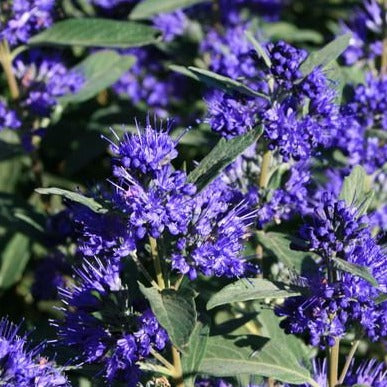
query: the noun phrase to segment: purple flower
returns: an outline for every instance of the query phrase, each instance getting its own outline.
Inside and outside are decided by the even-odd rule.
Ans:
[[[13,0],[10,12],[7,16],[7,21],[4,25],[4,27],[0,26],[0,38],[5,39],[13,46],[14,46],[20,43],[26,43],[30,37],[42,30],[51,26],[53,22],[53,13],[55,4],[55,0]]]
[[[364,361],[356,366],[353,360],[344,380],[344,384],[349,386],[358,385],[364,385],[376,387],[386,387],[387,385],[385,364],[379,363],[374,358],[368,361]],[[313,367],[312,377],[320,387],[328,387],[328,381],[327,377],[328,369],[326,358],[322,361],[314,358],[312,363]],[[302,384],[301,387],[309,387],[311,384]],[[285,384],[284,387],[289,387],[294,385]]]
[[[117,164],[121,167],[130,170],[131,175],[140,177],[149,174],[153,175],[162,170],[164,166],[168,164],[177,157],[178,153],[176,149],[177,141],[172,139],[169,134],[170,130],[170,125],[165,131],[161,128],[158,130],[154,130],[149,123],[142,130],[136,122],[137,133],[126,133],[118,144],[111,143],[111,149],[116,155]]]
[[[132,386],[136,386],[140,373],[136,362],[143,359],[149,355],[151,349],[155,348],[160,351],[164,348],[168,340],[167,334],[147,307],[139,307],[134,302],[133,297],[125,286],[121,278],[122,273],[120,265],[108,259],[102,264],[101,260],[96,259],[91,261],[84,261],[82,267],[75,270],[75,285],[71,288],[60,290],[64,303],[63,311],[65,316],[64,321],[52,323],[58,328],[59,343],[74,348],[78,354],[76,362],[84,362],[88,364],[96,364],[104,368],[104,375],[110,384],[114,382],[125,382]]]
[[[19,336],[20,326],[16,326],[5,318],[0,319],[0,379],[2,383],[7,386],[36,386],[40,387],[47,386],[59,387],[70,386],[69,382],[59,369],[56,369],[53,364],[45,358],[40,356],[39,352],[43,349],[43,345],[32,348],[27,341],[27,336]]]
[[[208,276],[240,277],[257,270],[254,266],[246,261],[242,256],[243,248],[243,242],[249,235],[249,227],[253,222],[257,212],[251,210],[249,204],[241,199],[241,193],[229,187],[218,178],[198,195],[195,200],[193,215],[188,233],[182,236],[176,245],[177,251],[172,257],[172,268],[194,279],[199,271]]]
[[[153,22],[154,26],[162,32],[163,39],[167,42],[171,42],[176,37],[183,35],[185,29],[187,25],[187,19],[185,14],[182,10],[178,10],[170,13],[160,14],[153,18]]]
[[[308,168],[308,165],[303,162],[297,162],[290,169],[288,178],[282,187],[269,192],[267,201],[260,206],[257,217],[258,219],[258,227],[261,228],[266,224],[270,222],[279,223],[283,220],[288,220],[295,214],[303,214],[307,211],[308,205],[308,192],[307,187],[310,182],[310,172]]]
[[[266,47],[272,63],[270,71],[280,86],[287,90],[291,89],[293,86],[295,81],[299,79],[302,75],[299,69],[301,63],[306,59],[307,55],[306,51],[298,49],[282,41],[274,43],[268,43]]]
[[[381,247],[377,245],[368,228],[364,224],[367,218],[359,217],[355,208],[347,207],[343,201],[339,201],[330,195],[322,195],[322,203],[311,212],[310,221],[301,228],[300,235],[305,241],[305,245],[301,247],[317,254],[318,272],[309,275],[304,279],[308,285],[308,294],[286,300],[283,306],[277,308],[277,313],[286,318],[280,323],[287,333],[298,334],[306,334],[311,344],[323,346],[334,344],[334,338],[343,336],[352,325],[359,324],[370,339],[374,340],[387,335],[385,303],[377,304],[376,298],[387,291],[386,273],[387,267],[385,253]],[[336,268],[333,257],[339,258],[352,264],[367,268],[379,284],[376,288],[361,277]]]
[[[208,122],[212,130],[219,133],[225,138],[230,139],[243,134],[254,127],[256,123],[256,113],[258,105],[257,102],[250,98],[239,95],[237,96],[232,96],[215,90],[206,100],[208,107],[208,117],[204,122]]]
[[[22,104],[28,108],[32,113],[43,117],[48,116],[51,112],[53,107],[58,103],[57,99],[63,95],[77,92],[82,87],[84,80],[83,76],[77,72],[69,71],[59,57],[44,54],[42,51],[31,51],[28,56],[17,57],[14,63],[15,76],[19,79],[21,85],[22,99]]]
[[[186,90],[186,79],[182,75],[172,72],[166,72],[161,63],[165,56],[154,48],[136,48],[125,50],[124,53],[135,56],[137,60],[130,70],[123,75],[113,86],[113,90],[118,94],[127,96],[133,104],[145,103],[147,107],[153,111],[159,117],[166,118],[168,110],[172,107],[175,101],[181,101]]]
[[[376,0],[363,0],[362,6],[357,8],[348,22],[342,22],[341,27],[343,32],[350,32],[352,36],[349,46],[344,53],[343,58],[346,65],[351,65],[362,59],[372,59],[382,54],[382,41],[383,37],[382,33],[383,25],[383,14],[381,4]]]
[[[4,102],[0,101],[0,131],[4,130],[5,129],[18,129],[21,125],[21,123],[15,111],[11,110],[7,106]]]

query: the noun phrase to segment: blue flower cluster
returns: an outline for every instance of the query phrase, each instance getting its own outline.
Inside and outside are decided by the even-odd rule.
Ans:
[[[381,3],[376,0],[363,0],[362,6],[357,8],[349,21],[341,23],[342,32],[350,32],[352,36],[349,47],[344,52],[343,57],[345,64],[352,65],[363,60],[372,59],[376,57],[381,56],[383,48],[383,17],[386,17],[383,12]]]
[[[20,326],[15,325],[4,317],[0,321],[0,380],[2,385],[26,387],[34,386],[39,387],[47,386],[56,387],[66,387],[70,385],[67,379],[47,358],[43,357],[39,354],[43,349],[42,345],[31,347],[25,335],[19,336]]]
[[[379,78],[369,73],[367,75],[365,84],[359,84],[354,88],[352,97],[348,103],[342,107],[345,125],[341,127],[335,140],[335,145],[347,155],[349,163],[353,165],[359,164],[363,166],[368,173],[372,173],[381,168],[387,159],[387,145],[382,141],[383,132],[387,130],[386,98],[387,92],[387,77],[383,76]]]
[[[382,248],[373,239],[369,230],[364,223],[367,219],[358,216],[356,209],[349,207],[342,201],[336,199],[331,195],[322,195],[322,202],[314,210],[309,222],[300,229],[300,237],[305,240],[307,250],[315,253],[320,258],[318,272],[307,278],[309,294],[286,300],[283,306],[277,308],[278,315],[287,317],[280,323],[287,333],[300,334],[306,334],[313,345],[334,345],[334,337],[341,337],[346,333],[349,326],[359,324],[367,335],[374,341],[387,334],[385,327],[386,312],[384,303],[378,304],[376,300],[379,295],[387,291],[386,273],[387,269],[385,254]],[[366,267],[380,285],[376,288],[362,278],[343,271],[335,262],[336,258],[340,259],[360,267]]]
[[[316,153],[317,148],[330,146],[341,122],[339,108],[335,103],[336,94],[324,72],[318,68],[304,78],[299,67],[307,56],[306,52],[281,41],[267,44],[266,49],[271,62],[270,68],[265,67],[254,52],[251,44],[244,35],[247,25],[239,25],[230,29],[222,36],[211,30],[202,46],[203,53],[210,56],[210,69],[237,80],[242,79],[246,85],[256,91],[270,96],[271,103],[260,97],[253,98],[234,93],[233,95],[220,92],[213,93],[207,98],[208,112],[207,121],[212,129],[228,139],[244,133],[259,123],[263,123],[270,150],[278,150],[284,161],[307,159]]]
[[[0,25],[0,40],[6,39],[11,46],[21,43],[26,43],[30,37],[38,32],[51,26],[53,22],[53,16],[55,5],[55,0],[13,0],[10,6],[6,0],[0,4],[0,12],[5,14],[6,22],[2,25]]]
[[[217,180],[211,184],[200,193],[196,193],[196,187],[187,181],[187,176],[185,172],[173,169],[171,162],[177,155],[176,146],[178,141],[172,139],[167,131],[153,129],[149,124],[143,129],[138,128],[138,134],[128,133],[117,144],[112,143],[111,148],[115,155],[114,162],[114,170],[116,191],[109,199],[115,211],[106,215],[96,214],[87,209],[82,208],[75,211],[74,217],[83,233],[80,242],[80,249],[86,256],[101,255],[112,255],[117,259],[141,248],[142,244],[152,238],[162,241],[168,240],[166,247],[171,266],[175,270],[194,279],[199,272],[209,276],[239,277],[254,268],[242,258],[243,240],[249,236],[248,228],[256,214],[238,191]]]
[[[17,116],[17,113],[13,110],[8,108],[6,104],[4,102],[0,101],[0,131],[7,128],[10,129],[18,129],[21,125],[21,123]]]
[[[170,13],[160,14],[153,18],[153,22],[154,26],[162,32],[163,40],[166,42],[170,42],[176,38],[176,37],[181,36],[184,32],[187,26],[187,18],[185,14],[182,10],[178,10]]]
[[[175,101],[179,101],[184,94],[186,81],[184,77],[176,73],[170,72],[166,72],[160,62],[164,55],[153,48],[135,48],[124,51],[129,55],[134,55],[136,58],[136,62],[113,86],[113,90],[120,95],[127,96],[134,105],[145,103],[147,107],[159,117],[167,118],[168,110]]]
[[[75,93],[84,85],[84,79],[83,75],[77,72],[68,70],[60,56],[51,54],[47,52],[39,50],[31,50],[26,54],[22,54],[16,57],[13,64],[13,69],[15,77],[19,83],[20,89],[20,94],[15,109],[10,108],[0,101],[0,130],[5,128],[12,129],[19,129],[22,139],[22,143],[27,151],[33,150],[35,141],[34,137],[40,137],[44,134],[44,129],[41,123],[43,118],[48,118],[59,103],[59,97],[69,94]]]
[[[64,321],[52,322],[58,329],[59,343],[76,349],[78,354],[75,363],[98,364],[103,368],[104,375],[109,384],[114,381],[124,382],[129,386],[137,386],[139,375],[138,361],[147,357],[153,349],[163,350],[168,340],[167,333],[159,324],[149,308],[140,300],[136,300],[129,291],[122,278],[121,264],[106,260],[103,264],[98,258],[89,261],[85,260],[81,268],[76,269],[76,281],[73,287],[59,290],[65,305],[62,309],[65,316]]]

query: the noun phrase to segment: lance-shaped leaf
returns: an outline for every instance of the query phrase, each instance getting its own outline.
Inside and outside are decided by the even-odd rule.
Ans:
[[[0,289],[6,289],[13,285],[20,280],[27,264],[30,258],[30,239],[23,234],[17,233],[10,238],[4,248],[0,253]],[[5,237],[0,242],[5,242]]]
[[[208,1],[206,0],[150,0],[143,0],[136,5],[129,16],[133,20],[150,18],[159,14],[171,12],[175,10],[184,8],[203,2]]]
[[[341,53],[343,53],[348,46],[351,38],[351,34],[345,34],[336,38],[336,39],[329,43],[320,50],[312,53],[308,56],[306,60],[301,64],[300,69],[304,77],[310,74],[316,66],[320,66],[323,68],[339,57]]]
[[[99,213],[104,213],[108,212],[108,209],[103,207],[103,205],[92,198],[83,195],[79,193],[66,190],[58,188],[53,187],[51,188],[39,188],[35,191],[41,194],[49,195],[49,194],[62,196],[69,200],[76,202],[83,205],[87,207],[93,211]]]
[[[259,56],[261,56],[264,62],[268,68],[270,68],[272,64],[271,60],[268,55],[266,51],[254,37],[252,33],[250,31],[246,31],[245,34],[247,38],[252,44]]]
[[[298,364],[302,364],[309,369],[311,368],[311,360],[314,354],[315,350],[314,348],[305,344],[303,340],[293,335],[286,334],[279,324],[280,320],[275,314],[274,311],[259,305],[259,307],[255,309],[259,312],[258,319],[260,326],[260,334],[271,339],[273,343],[275,342],[286,347],[288,356],[293,358]]]
[[[226,338],[221,336],[215,336],[209,338],[205,355],[200,368],[202,373],[221,377],[244,375],[244,374],[257,375],[273,378],[278,381],[295,384],[309,383],[312,387],[318,387],[318,385],[312,378],[308,370],[298,363],[292,356],[288,356],[287,349],[284,343],[279,343],[263,337],[247,335],[243,336]]]
[[[227,141],[223,138],[219,141],[215,147],[199,164],[189,175],[188,178],[190,182],[196,184],[198,191],[202,189],[219,175],[223,169],[235,160],[241,153],[258,140],[262,133],[262,127],[254,129],[243,135]]]
[[[214,72],[207,70],[190,66],[188,69],[197,76],[199,80],[205,83],[209,86],[217,88],[229,93],[237,92],[251,97],[259,97],[269,99],[269,97],[264,94],[255,91],[242,83],[225,76],[223,76]]]
[[[87,100],[95,96],[102,90],[106,89],[118,80],[135,62],[135,57],[131,56],[121,55],[114,51],[108,50],[100,51],[90,55],[83,61],[72,69],[83,75],[85,81],[80,90],[74,94],[68,94],[58,99],[62,103],[79,103]]]
[[[147,25],[135,22],[123,21],[118,21],[109,19],[95,18],[75,18],[61,21],[56,23],[50,28],[32,37],[29,41],[29,45],[48,45],[71,46],[104,47],[125,48],[142,46],[156,42],[157,31]]]
[[[356,207],[360,215],[364,214],[367,210],[373,198],[373,192],[370,192],[369,187],[367,184],[367,175],[363,167],[359,166],[355,166],[352,171],[350,175],[345,178],[341,192],[339,198],[345,201],[348,206],[352,206]]]
[[[207,304],[207,309],[209,310],[218,306],[234,302],[257,300],[262,300],[268,298],[285,298],[300,295],[302,289],[298,287],[279,283],[272,282],[268,280],[259,278],[253,278],[249,279],[241,279],[225,287],[211,297]]]
[[[195,327],[197,315],[193,294],[188,291],[176,291],[172,289],[165,289],[160,292],[154,288],[147,288],[140,283],[140,290],[150,303],[153,312],[162,326],[168,333],[169,337],[174,345],[183,352],[188,348],[187,344]]]
[[[337,269],[341,270],[359,277],[365,280],[375,287],[378,287],[378,283],[376,279],[372,275],[367,267],[352,263],[346,261],[342,259],[337,257],[332,257],[333,260]]]
[[[292,250],[290,247],[291,242],[292,242],[286,234],[275,232],[267,232],[259,231],[257,235],[259,243],[263,245],[264,251],[268,251],[276,257],[280,261],[284,263],[289,267],[295,269],[299,274],[305,266],[312,263],[311,257],[313,257],[313,253],[301,251]]]
[[[194,387],[195,376],[199,371],[200,366],[204,357],[206,348],[209,334],[209,328],[207,325],[203,325],[201,322],[197,322],[188,342],[187,347],[187,351],[183,355],[181,360],[185,385],[187,387]]]

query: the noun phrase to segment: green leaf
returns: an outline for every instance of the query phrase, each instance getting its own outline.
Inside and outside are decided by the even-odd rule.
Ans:
[[[64,20],[56,23],[50,28],[34,36],[29,40],[29,44],[34,45],[84,46],[87,47],[108,47],[121,48],[136,47],[150,44],[155,42],[157,32],[152,27],[142,24],[134,22],[118,21],[109,19],[95,18],[77,18]]]
[[[263,58],[264,62],[269,69],[272,65],[271,60],[265,50],[260,44],[254,37],[252,33],[250,31],[246,31],[245,34],[247,38],[252,44],[254,48],[258,54],[260,56]]]
[[[98,202],[95,199],[87,197],[79,193],[53,187],[54,188],[39,188],[34,190],[40,194],[49,195],[57,195],[65,197],[65,198],[83,205],[87,207],[93,211],[99,213],[105,213],[109,210],[105,208]]]
[[[116,82],[135,62],[135,57],[131,56],[119,55],[116,51],[107,50],[105,51],[100,51],[90,55],[83,61],[72,69],[83,75],[85,80],[84,84],[80,90],[74,94],[66,95],[58,99],[62,103],[79,103],[87,100],[93,97]]]
[[[367,182],[367,175],[363,167],[359,166],[355,166],[352,171],[350,175],[345,178],[341,192],[339,198],[345,201],[348,206],[353,206],[357,208],[359,215],[364,214],[367,210],[373,198],[373,192],[369,192],[369,188]]]
[[[276,343],[264,337],[247,335],[242,336],[227,338],[219,336],[210,337],[207,346],[206,353],[200,368],[202,373],[222,377],[244,375],[242,374],[258,375],[267,377],[271,377],[278,381],[295,384],[309,383],[314,387],[318,387],[318,385],[312,378],[308,370],[300,365],[294,358],[288,355],[286,348],[280,343]]]
[[[178,65],[169,65],[169,69],[171,69],[171,70],[186,76],[190,78],[200,82],[200,80],[199,76],[192,71],[190,70],[186,67]]]
[[[351,34],[345,34],[338,37],[334,40],[329,43],[320,50],[316,52],[311,53],[303,63],[301,64],[300,69],[302,73],[305,77],[311,73],[317,66],[325,67],[333,61],[337,59],[345,50],[348,46],[351,38]]]
[[[190,66],[188,69],[198,77],[200,81],[212,87],[218,88],[228,93],[237,92],[252,97],[259,97],[269,99],[267,95],[257,92],[242,83],[225,76],[223,76],[214,72],[207,70]]]
[[[38,213],[34,207],[18,197],[14,194],[0,192],[0,224],[8,230],[12,230],[14,232],[20,233],[36,241],[43,242],[46,240],[44,233],[45,229],[45,223],[46,219],[42,213]]]
[[[275,314],[273,310],[268,309],[260,305],[257,309],[258,313],[259,311],[258,320],[261,326],[259,331],[262,335],[271,339],[273,343],[276,343],[286,348],[288,354],[296,363],[305,365],[309,370],[311,367],[311,360],[314,356],[315,348],[306,345],[303,340],[293,335],[286,334],[279,324],[280,320]]]
[[[336,257],[332,257],[333,260],[337,269],[341,270],[359,277],[367,281],[372,285],[375,287],[378,287],[378,283],[376,279],[372,275],[367,267],[352,263],[346,261],[340,258]]]
[[[308,29],[300,29],[292,24],[285,22],[271,22],[269,23],[264,23],[263,27],[265,35],[267,36],[269,41],[278,40],[283,40],[295,42],[312,42],[318,44],[323,43],[323,38],[322,34],[314,30]]]
[[[219,141],[212,151],[205,157],[203,159],[195,169],[189,174],[188,179],[190,182],[196,184],[199,190],[201,190],[219,175],[224,168],[235,160],[237,156],[258,140],[262,133],[262,127],[254,129],[243,135],[227,141],[223,138]]]
[[[376,304],[380,304],[386,302],[387,300],[387,293],[383,293],[381,294],[377,297],[374,300]]]
[[[258,231],[257,235],[259,243],[263,245],[265,251],[271,252],[278,260],[284,263],[289,267],[294,269],[299,273],[301,272],[308,259],[314,255],[308,252],[308,253],[301,251],[295,251],[290,248],[291,241],[287,235],[282,233],[274,232],[268,232]]]
[[[282,298],[300,295],[300,288],[280,283],[275,283],[265,279],[257,278],[253,278],[249,279],[241,279],[225,287],[211,297],[207,304],[207,311],[218,306],[234,302],[246,301],[270,298]]]
[[[17,233],[12,236],[1,253],[0,280],[0,289],[5,289],[10,287],[20,280],[27,264],[30,258],[29,239],[25,235]]]
[[[151,0],[143,0],[138,4],[134,7],[129,17],[134,20],[143,19],[147,19],[162,13],[166,13],[171,12],[175,10],[184,8],[200,3],[207,1],[207,0]]]
[[[140,283],[140,289],[143,294],[148,300],[151,306],[153,312],[162,326],[166,329],[172,342],[180,351],[184,352],[188,347],[190,337],[195,327],[197,315],[194,299],[192,293],[188,291],[176,291],[172,289],[165,289],[160,292],[154,288],[146,288]]]
[[[183,372],[185,385],[187,387],[194,387],[195,377],[199,370],[201,364],[204,357],[208,339],[209,333],[209,328],[207,325],[203,325],[201,322],[197,322],[195,327],[191,335],[187,346],[187,350],[185,354],[184,353],[181,360]]]

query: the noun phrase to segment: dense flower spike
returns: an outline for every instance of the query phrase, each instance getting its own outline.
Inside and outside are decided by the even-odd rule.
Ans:
[[[77,92],[83,85],[84,79],[81,73],[68,70],[59,56],[45,54],[43,51],[31,51],[28,56],[21,56],[17,58],[14,63],[14,67],[15,73],[21,84],[23,96],[23,105],[27,107],[33,114],[44,117],[49,115],[52,109],[57,103],[57,99],[63,95]]]
[[[177,244],[177,251],[172,257],[172,267],[183,274],[187,274],[192,279],[196,278],[198,270],[208,276],[240,277],[257,270],[256,268],[241,258],[243,247],[243,240],[249,236],[249,227],[256,215],[255,211],[251,211],[247,202],[241,200],[241,196],[239,192],[229,187],[219,179],[210,185],[197,196],[194,205],[193,215],[188,233],[180,238]]]
[[[184,172],[173,170],[169,162],[177,156],[176,146],[177,142],[171,139],[166,131],[153,129],[148,123],[145,129],[138,129],[138,134],[127,134],[118,145],[112,145],[112,150],[117,153],[115,174],[119,179],[116,204],[125,215],[127,227],[135,240],[141,240],[147,237],[157,238],[173,237],[174,241],[170,249],[172,268],[194,279],[199,271],[206,275],[226,276],[233,277],[243,275],[249,266],[241,257],[242,241],[247,235],[247,228],[254,214],[248,211],[247,203],[241,203],[240,195],[218,181],[205,189],[201,194],[197,195],[195,186],[187,182],[187,177]]]
[[[153,18],[153,22],[154,26],[162,32],[163,37],[164,41],[169,42],[173,40],[174,38],[182,35],[187,25],[187,20],[186,16],[184,12],[180,10],[174,12],[165,14],[160,14]]]
[[[21,125],[21,123],[15,111],[8,109],[8,108],[4,102],[0,101],[0,132],[4,129],[18,129]]]
[[[169,110],[175,101],[180,101],[185,91],[186,79],[177,73],[171,72],[166,72],[161,63],[164,56],[161,52],[153,48],[136,48],[123,51],[126,54],[136,56],[136,62],[113,86],[114,91],[119,95],[127,96],[133,104],[146,103],[147,108],[152,110],[159,117],[166,118]]]
[[[300,235],[306,241],[307,249],[316,253],[322,258],[319,264],[319,272],[307,279],[310,295],[297,297],[286,300],[284,305],[277,309],[278,314],[287,317],[280,323],[287,333],[300,334],[307,334],[312,345],[333,345],[335,337],[340,337],[344,335],[348,327],[356,323],[362,326],[367,336],[374,340],[387,334],[385,327],[386,312],[384,304],[377,304],[376,299],[381,292],[385,293],[387,289],[386,274],[387,268],[385,254],[382,248],[376,244],[369,231],[364,225],[365,217],[359,217],[355,208],[347,207],[343,201],[338,201],[331,196],[327,194],[322,196],[322,204],[315,208],[310,222],[301,228]],[[379,284],[378,288],[374,287],[365,280],[357,276],[345,272],[337,271],[333,260],[335,256],[352,264],[367,267]]]
[[[207,97],[206,101],[208,105],[209,116],[206,120],[214,131],[220,133],[224,138],[230,139],[243,134],[254,127],[256,120],[257,103],[252,99],[240,96],[235,98],[236,97],[217,91],[215,91]]]
[[[382,167],[387,160],[387,147],[380,137],[387,128],[386,102],[387,94],[387,77],[376,77],[369,73],[366,78],[365,84],[360,84],[355,87],[353,91],[353,96],[347,105],[342,107],[345,125],[341,127],[335,141],[335,145],[346,154],[351,165],[361,164],[368,173],[373,173],[378,169]]]
[[[382,54],[383,46],[382,40],[383,38],[383,14],[382,5],[376,0],[363,0],[362,6],[356,9],[354,13],[348,22],[342,22],[342,32],[350,32],[352,36],[349,46],[343,55],[344,62],[348,65],[352,65],[358,61],[365,59],[372,59]]]
[[[300,64],[306,59],[307,55],[306,51],[297,49],[282,41],[275,43],[269,43],[267,46],[267,50],[271,60],[272,64],[270,68],[271,74],[273,75],[280,86],[287,90],[292,88],[295,81],[299,79],[302,75],[299,69]]]
[[[114,382],[125,382],[129,386],[137,386],[139,371],[136,362],[149,356],[151,349],[162,350],[165,346],[168,338],[166,333],[159,324],[149,308],[138,303],[129,292],[121,277],[121,270],[120,265],[106,259],[104,263],[97,259],[90,261],[84,261],[81,268],[76,270],[76,284],[70,288],[60,290],[64,304],[63,310],[65,317],[63,322],[54,323],[58,328],[60,344],[75,348],[79,354],[76,360],[77,363],[97,364],[103,367],[105,377],[110,385]]]
[[[30,37],[38,32],[51,26],[53,22],[53,15],[55,4],[55,0],[13,0],[10,9],[7,9],[7,2],[4,0],[4,5],[0,5],[0,13],[3,6],[7,20],[4,25],[0,25],[0,39],[5,39],[13,46],[19,43],[26,43]]]
[[[283,220],[288,220],[295,214],[306,214],[308,207],[308,200],[307,196],[308,192],[307,188],[311,178],[307,163],[300,162],[295,164],[290,168],[289,177],[282,187],[270,192],[268,200],[260,206],[258,213],[258,227],[261,228],[266,224],[270,222],[280,223]]]
[[[43,386],[60,387],[71,386],[60,370],[55,368],[53,364],[39,354],[43,348],[39,346],[33,348],[29,346],[26,336],[19,336],[20,326],[17,326],[3,317],[0,321],[0,383],[7,386]]]

